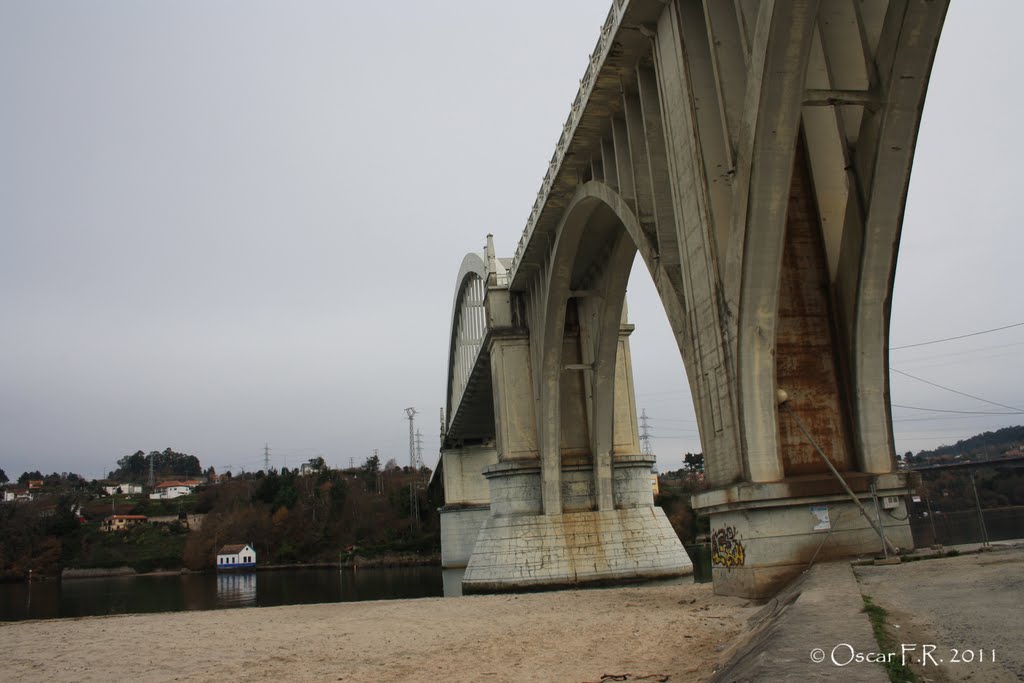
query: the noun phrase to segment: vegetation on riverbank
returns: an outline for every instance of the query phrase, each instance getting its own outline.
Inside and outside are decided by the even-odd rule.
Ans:
[[[307,475],[287,470],[238,478],[207,489],[198,495],[196,510],[206,513],[201,529],[190,535],[184,549],[184,565],[191,570],[212,567],[217,548],[225,543],[246,542],[254,544],[260,563],[282,564],[338,562],[357,556],[364,559],[405,554],[430,555],[439,552],[440,543],[438,514],[427,505],[424,491],[429,471],[411,471],[395,468],[380,472],[378,461],[373,457],[362,469],[341,471],[325,469]]]
[[[28,574],[57,576],[65,569],[129,567],[140,574],[160,570],[202,570],[214,568],[217,549],[229,543],[252,543],[261,565],[404,566],[436,562],[440,549],[438,513],[425,500],[429,470],[414,471],[391,466],[381,471],[379,459],[371,457],[363,467],[344,470],[328,469],[319,458],[302,468],[222,477],[191,494],[170,500],[154,500],[143,494],[106,496],[100,487],[72,474],[37,493],[35,500],[0,505],[0,580],[23,580]],[[203,517],[197,529],[179,522],[145,523],[120,531],[101,531],[101,522],[112,514],[183,519]],[[137,454],[122,459],[120,470],[140,472]],[[188,458],[167,449],[167,462],[198,466]]]

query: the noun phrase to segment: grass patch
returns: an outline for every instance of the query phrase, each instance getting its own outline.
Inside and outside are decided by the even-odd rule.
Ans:
[[[868,615],[876,641],[880,652],[897,652],[896,643],[886,628],[888,614],[886,610],[878,605],[874,604],[870,596],[864,595],[863,600],[865,605],[863,611]],[[906,665],[901,662],[899,657],[895,657],[883,664],[891,683],[917,683],[919,679]]]
[[[182,565],[183,549],[188,532],[179,528],[165,527],[155,527],[145,524],[120,532],[102,532],[97,529],[84,530],[68,550],[63,566],[75,568],[109,568],[127,566],[141,573],[162,569],[170,570],[179,569]]]

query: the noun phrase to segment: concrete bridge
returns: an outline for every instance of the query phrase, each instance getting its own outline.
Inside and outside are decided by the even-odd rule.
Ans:
[[[872,485],[896,507],[882,514],[886,536],[898,547],[912,546],[904,503],[907,476],[895,470],[888,383],[889,312],[902,218],[925,93],[947,5],[944,0],[735,0],[614,0],[514,256],[497,259],[490,237],[484,252],[464,258],[453,303],[446,415],[438,480],[443,483],[442,540],[445,565],[465,565],[464,590],[493,590],[684,574],[690,563],[650,492],[651,457],[639,453],[624,293],[637,252],[655,284],[679,347],[696,410],[710,491],[694,497],[693,505],[711,516],[715,592],[754,597],[769,595],[815,558],[881,551],[879,536],[826,464],[826,458],[857,497],[867,499]]]

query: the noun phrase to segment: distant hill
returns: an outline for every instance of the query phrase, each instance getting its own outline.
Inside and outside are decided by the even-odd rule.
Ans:
[[[920,463],[936,460],[952,459],[958,456],[964,456],[964,460],[982,460],[1001,457],[1006,451],[1018,449],[1024,444],[1024,426],[1011,426],[994,431],[988,431],[957,442],[952,445],[941,446],[932,450],[921,450],[911,460],[916,463]]]

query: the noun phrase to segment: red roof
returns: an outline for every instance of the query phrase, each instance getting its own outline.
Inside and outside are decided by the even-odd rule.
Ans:
[[[234,545],[226,545],[221,548],[218,553],[219,555],[228,554],[236,554],[240,552],[246,548],[248,544],[238,544]]]
[[[109,519],[134,520],[146,520],[148,516],[144,515],[112,515]]]

